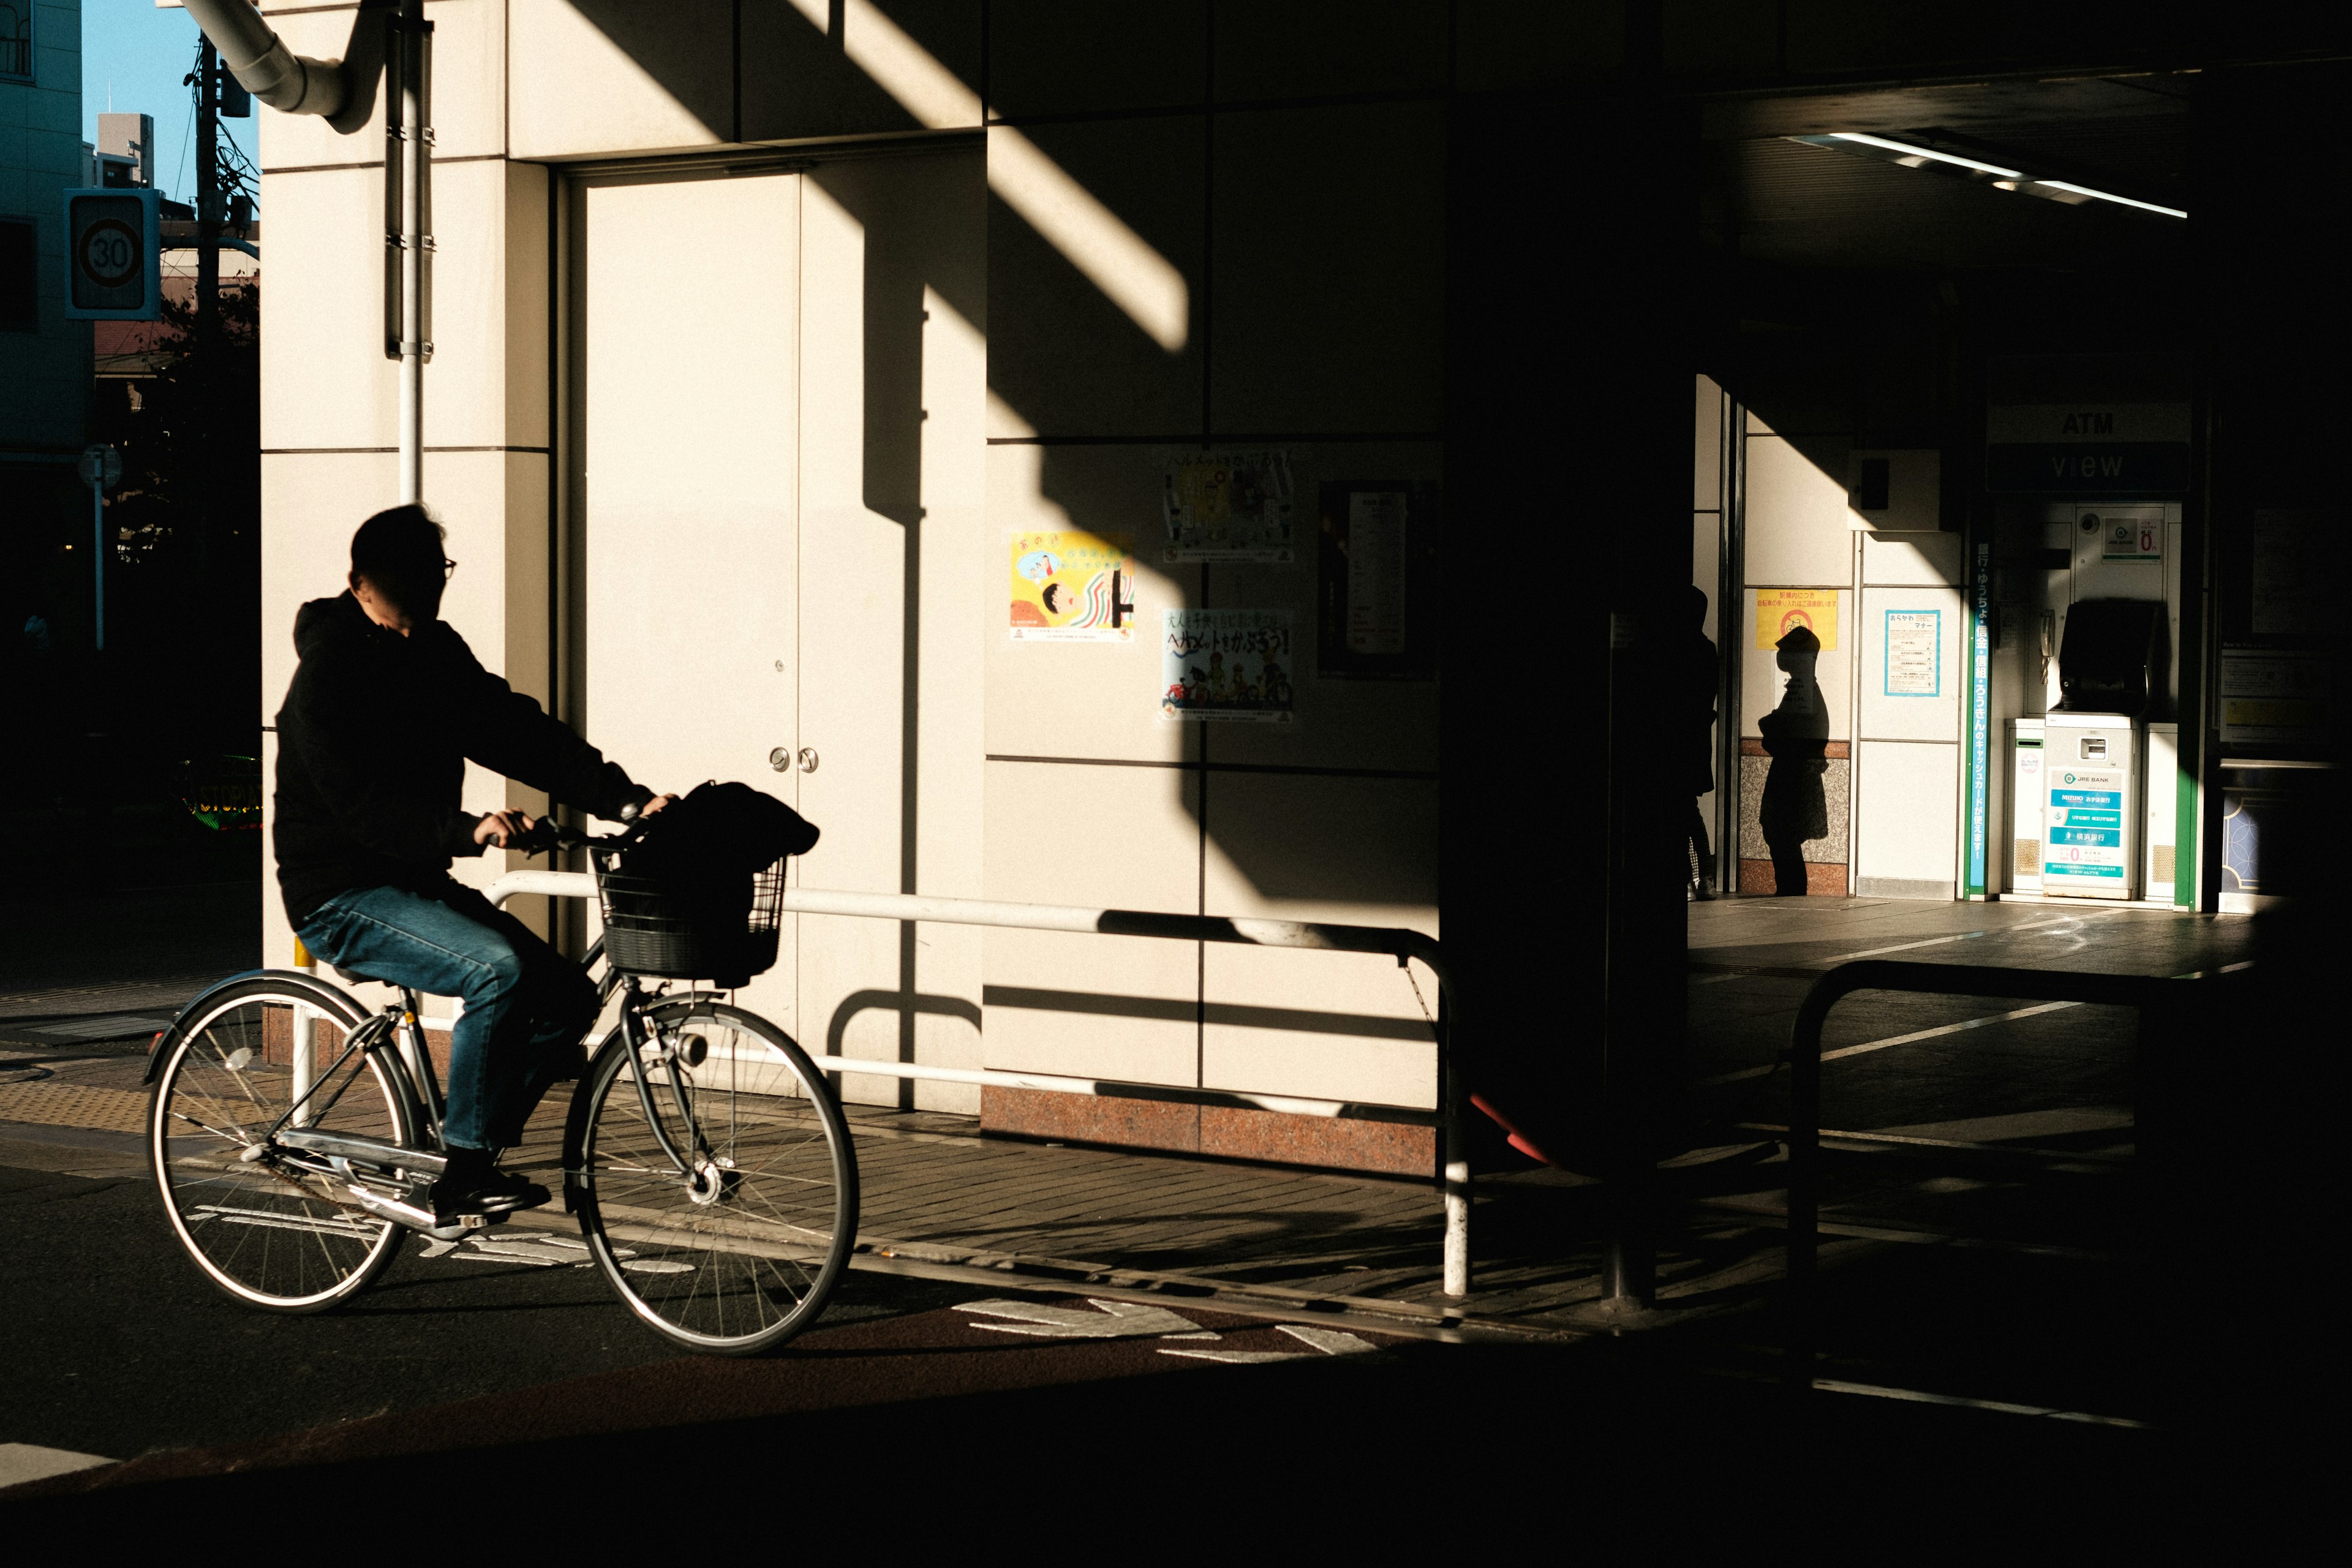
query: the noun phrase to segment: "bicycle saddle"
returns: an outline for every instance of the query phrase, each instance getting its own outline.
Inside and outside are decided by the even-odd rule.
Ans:
[[[347,984],[379,984],[396,987],[396,983],[377,975],[329,963],[325,966],[341,981]]]

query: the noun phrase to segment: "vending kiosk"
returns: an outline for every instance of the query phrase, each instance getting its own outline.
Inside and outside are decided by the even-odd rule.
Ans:
[[[2147,712],[2164,669],[2163,605],[2144,600],[2102,599],[2078,602],[2071,608],[2059,657],[2063,705],[2043,716],[2040,765],[2042,813],[2041,891],[2047,896],[2128,900],[2141,897],[2145,804]]]
[[[2142,729],[2129,715],[2056,711],[2044,716],[2042,767],[2044,816],[2042,889],[2046,895],[2128,900],[2137,897],[2136,876]]]

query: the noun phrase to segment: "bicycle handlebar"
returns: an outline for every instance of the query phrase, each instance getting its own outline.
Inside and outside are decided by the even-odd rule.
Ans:
[[[510,838],[506,847],[531,858],[559,848],[581,847],[593,845],[613,847],[631,842],[642,835],[650,819],[635,812],[621,833],[602,837],[588,834],[548,817],[541,817],[528,832]]]

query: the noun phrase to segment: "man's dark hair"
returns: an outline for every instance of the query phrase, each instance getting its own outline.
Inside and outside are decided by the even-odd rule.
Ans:
[[[364,521],[353,536],[351,548],[352,578],[364,577],[377,593],[404,610],[422,609],[436,602],[445,574],[443,546],[446,532],[421,505],[408,504],[381,511]]]

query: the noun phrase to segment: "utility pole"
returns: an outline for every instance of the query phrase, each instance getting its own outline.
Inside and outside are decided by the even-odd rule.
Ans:
[[[200,355],[215,345],[218,332],[219,238],[223,214],[218,174],[218,61],[215,47],[209,36],[202,37],[197,72],[198,269],[195,305],[196,337]]]

